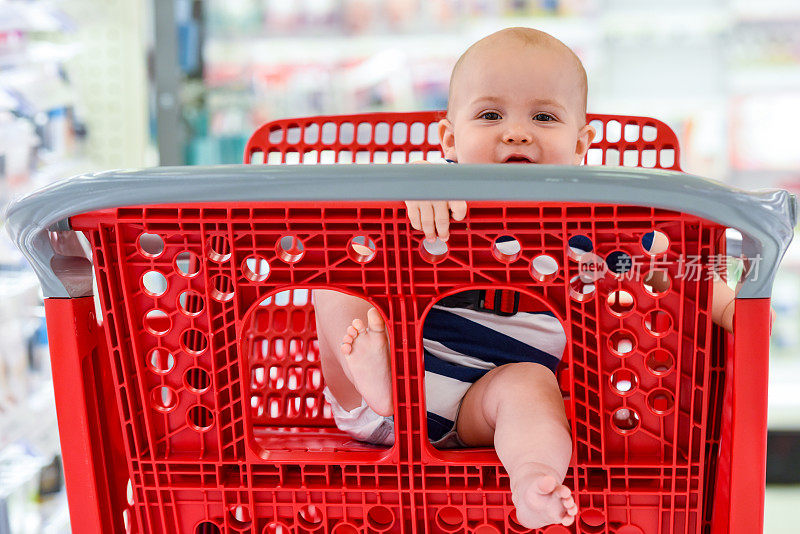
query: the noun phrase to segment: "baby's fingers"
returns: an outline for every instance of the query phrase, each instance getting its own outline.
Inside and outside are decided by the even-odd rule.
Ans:
[[[416,230],[421,230],[421,220],[420,216],[419,203],[414,201],[406,201],[405,203],[408,217],[412,226]]]
[[[442,241],[447,241],[449,238],[449,222],[450,212],[448,206],[448,202],[443,201],[433,203],[434,219],[436,229],[436,233]]]
[[[425,235],[426,239],[430,241],[434,241],[436,237],[435,223],[434,208],[432,202],[421,202],[419,208],[421,224],[421,229]]]
[[[449,208],[452,213],[453,220],[459,221],[463,220],[466,215],[467,209],[467,205],[465,201],[448,201]]]

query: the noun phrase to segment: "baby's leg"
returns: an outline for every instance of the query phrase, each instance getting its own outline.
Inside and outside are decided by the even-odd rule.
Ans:
[[[378,415],[389,416],[393,414],[393,401],[388,346],[384,323],[379,313],[363,299],[331,290],[314,290],[316,322],[322,368],[326,383],[332,394],[344,409],[350,410],[361,405],[362,398]],[[369,331],[364,325],[365,318],[369,324]]]
[[[500,460],[509,474],[513,501],[516,507],[518,521],[527,528],[537,528],[551,524],[571,525],[578,511],[570,490],[562,484],[567,471],[572,451],[571,437],[558,384],[552,372],[542,365],[527,362],[506,365],[493,369],[472,385],[463,399],[457,422],[458,436],[469,446],[494,446]]]

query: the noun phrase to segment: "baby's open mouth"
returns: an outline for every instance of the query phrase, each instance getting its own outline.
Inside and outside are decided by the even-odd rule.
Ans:
[[[507,157],[504,161],[504,163],[524,164],[528,164],[533,163],[532,159],[523,155],[515,154]]]

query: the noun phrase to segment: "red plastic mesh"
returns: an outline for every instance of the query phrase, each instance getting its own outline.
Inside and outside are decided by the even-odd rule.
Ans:
[[[717,445],[708,419],[720,403],[719,368],[711,363],[712,331],[706,266],[695,280],[678,277],[679,255],[716,255],[724,229],[696,218],[662,210],[601,205],[475,202],[465,223],[455,223],[446,256],[432,264],[421,251],[421,238],[410,229],[402,203],[204,205],[127,209],[74,219],[93,244],[116,395],[123,430],[133,497],[128,514],[136,532],[268,532],[275,521],[297,532],[353,532],[458,532],[515,532],[507,477],[491,450],[437,451],[426,438],[420,333],[427,308],[444,292],[465,287],[508,287],[524,291],[549,303],[570,336],[561,377],[575,445],[574,463],[566,481],[577,493],[585,533],[631,524],[648,533],[699,532],[709,517],[702,512],[712,493],[707,467]],[[364,296],[381,308],[391,323],[398,445],[388,450],[352,442],[325,418],[307,289],[332,285]],[[609,274],[588,298],[571,283],[579,265],[569,257],[567,240],[578,234],[589,237],[602,258],[617,250],[668,269],[673,283],[667,294],[655,297],[638,281]],[[668,263],[645,254],[640,239],[656,228],[669,237]],[[513,235],[523,249],[518,260],[504,264],[491,251],[498,235]],[[531,261],[544,253],[558,261],[555,278],[542,283],[531,274]],[[359,234],[375,242],[375,256],[366,263],[357,262],[348,247]],[[620,317],[608,303],[611,292],[624,289],[636,299],[634,308]],[[663,336],[649,334],[644,317],[653,310],[663,311],[672,319]],[[637,413],[639,426],[629,431],[612,416],[620,409]],[[628,332],[636,348],[621,356],[614,353],[619,332]],[[674,361],[647,359],[658,348],[667,352]],[[152,358],[154,348],[173,354]]]

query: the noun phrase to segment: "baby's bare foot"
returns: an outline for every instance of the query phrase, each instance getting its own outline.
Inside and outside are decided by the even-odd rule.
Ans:
[[[367,312],[368,329],[361,319],[354,319],[342,340],[341,351],[343,355],[354,385],[368,405],[379,415],[388,416],[393,415],[393,397],[389,359],[388,342],[382,317],[374,307]]]
[[[569,488],[558,482],[554,475],[553,469],[543,464],[530,463],[519,467],[512,479],[512,500],[516,508],[517,521],[524,527],[533,529],[553,524],[570,525],[574,522],[578,510]]]

